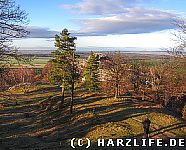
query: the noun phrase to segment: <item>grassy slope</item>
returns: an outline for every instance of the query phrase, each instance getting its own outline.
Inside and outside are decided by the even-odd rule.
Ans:
[[[118,99],[117,100],[101,93],[89,93],[81,91],[76,91],[75,106],[73,115],[69,114],[69,100],[68,96],[65,102],[66,107],[61,109],[59,107],[59,98],[60,92],[55,87],[41,86],[29,93],[23,94],[21,93],[17,94],[14,90],[6,93],[0,93],[0,103],[9,103],[9,107],[0,108],[0,141],[3,149],[9,148],[12,149],[67,149],[71,149],[69,145],[70,139],[74,137],[79,138],[89,138],[93,141],[95,141],[99,138],[103,138],[107,139],[111,138],[136,137],[141,137],[143,130],[141,122],[147,114],[152,122],[150,133],[150,137],[154,138],[181,137],[185,137],[186,133],[186,122],[183,120],[178,118],[171,112],[162,108],[156,104],[127,97]],[[52,96],[51,111],[46,108],[41,109],[37,104],[42,101],[47,101],[49,96]],[[14,105],[16,100],[19,105]],[[29,118],[25,116],[29,114]]]

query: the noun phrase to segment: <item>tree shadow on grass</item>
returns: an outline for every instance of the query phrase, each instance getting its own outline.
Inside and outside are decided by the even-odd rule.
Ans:
[[[49,92],[47,93],[53,92],[57,92],[61,91],[61,88],[56,86],[51,86],[47,87],[41,87],[35,90],[30,91],[25,94],[39,94],[46,93]]]
[[[108,123],[115,123],[124,121],[131,118],[136,117],[142,116],[152,112],[157,112],[164,113],[169,115],[173,115],[173,113],[166,111],[162,108],[140,108],[136,107],[144,104],[144,102],[140,101],[131,100],[119,101],[111,103],[108,105],[102,105],[102,103],[94,103],[99,102],[106,98],[105,96],[100,94],[96,97],[92,95],[88,95],[82,98],[76,97],[74,103],[75,110],[71,116],[68,106],[58,110],[39,110],[34,107],[29,110],[34,110],[38,113],[31,118],[25,119],[25,122],[17,123],[2,127],[5,129],[9,129],[10,135],[16,134],[19,135],[25,135],[25,140],[29,140],[30,137],[35,138],[43,142],[45,146],[41,145],[35,145],[39,149],[43,149],[47,144],[45,143],[56,143],[53,145],[48,144],[48,149],[56,149],[53,146],[63,140],[62,148],[67,147],[67,140],[74,137],[78,138],[85,137],[94,127],[107,124]],[[184,127],[186,123],[181,123],[177,125],[171,125],[158,129],[160,131],[162,130],[166,132],[176,128]],[[24,110],[30,107],[23,106]],[[41,100],[45,98],[47,97],[41,97]],[[93,113],[93,107],[96,110]],[[134,135],[135,138],[140,135]],[[69,104],[69,100],[67,100],[67,104]],[[152,131],[153,134],[157,131]],[[59,148],[59,144],[56,148],[57,149]],[[23,141],[18,144],[21,145]],[[32,134],[29,138],[29,134]],[[19,129],[17,128],[19,124]],[[34,142],[29,143],[33,144]]]
[[[153,134],[153,137],[157,135],[164,134],[164,133],[167,134],[165,133],[175,129],[180,129],[184,127],[186,127],[186,124],[183,122],[179,123],[172,124],[164,127],[162,127],[158,129],[154,129],[156,130],[149,132],[151,133],[155,133],[157,134]],[[180,136],[179,138],[181,138]]]
[[[130,118],[135,117],[141,116],[146,114],[150,112],[147,110],[135,109],[128,109],[130,110],[125,110],[113,113],[106,115],[97,116],[91,115],[87,117],[80,119],[81,120],[71,122],[68,126],[69,130],[65,130],[59,133],[64,136],[60,136],[59,135],[58,140],[60,140],[64,138],[66,139],[67,138],[80,137],[78,138],[83,137],[94,127],[98,125],[105,124],[111,122],[117,122],[126,120]],[[99,108],[100,111],[105,109],[108,106],[104,106],[106,107]],[[112,105],[111,107],[113,107]]]
[[[107,114],[108,115],[93,116],[85,118],[83,118],[73,124],[69,125],[69,126],[71,130],[69,131],[72,131],[70,135],[72,135],[74,136],[70,136],[71,137],[75,136],[82,137],[86,135],[92,127],[110,122],[119,122],[131,118],[140,116],[145,115],[152,112],[158,112],[162,113],[163,111],[163,109],[159,108],[161,109],[153,108],[155,109],[143,108],[130,108],[128,109],[127,109],[113,113]],[[121,105],[117,105],[113,104],[115,105],[105,106],[97,108],[98,112],[98,113],[104,110],[109,107],[117,109],[120,107],[124,107]],[[89,107],[88,110],[80,111],[80,114],[85,112],[85,111],[87,112],[91,110]],[[180,128],[185,126],[185,123],[179,125],[177,128]],[[80,132],[75,134],[73,135],[73,133],[73,131],[78,131],[82,131]],[[64,133],[64,135],[68,135],[68,132]],[[169,131],[173,129],[175,128],[173,128],[169,130],[165,130],[165,131]],[[83,124],[84,122],[88,122],[87,124]],[[169,126],[168,126],[164,129],[169,128]],[[98,117],[99,119],[96,118]],[[136,136],[138,136],[137,134]]]
[[[102,100],[107,97],[108,98],[110,98],[102,94],[97,95],[99,94],[96,95],[96,97],[94,93],[93,95],[89,95],[84,97],[77,97],[74,101],[74,105],[80,104],[79,105],[94,103],[94,102]]]

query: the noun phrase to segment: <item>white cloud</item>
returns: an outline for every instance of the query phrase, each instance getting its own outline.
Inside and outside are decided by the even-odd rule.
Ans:
[[[131,34],[117,35],[97,36],[80,36],[78,37],[76,42],[78,47],[127,47],[131,47],[151,49],[162,48],[172,47],[175,43],[170,39],[172,38],[173,40],[174,36],[170,33],[172,32],[169,30],[165,30],[165,31],[149,33],[139,34]],[[49,38],[51,39],[47,40],[43,38],[28,38],[26,39],[16,40],[15,39],[14,44],[22,49],[55,49],[54,44],[54,38]]]
[[[171,40],[172,35],[169,30],[165,30],[165,31],[149,33],[139,34],[133,34],[117,35],[99,36],[98,36],[78,37],[77,44],[80,47],[94,46],[101,47],[135,47],[158,48],[162,48],[171,47],[173,43]]]
[[[61,7],[70,11],[71,12],[81,14],[101,15],[109,14],[113,14],[124,13],[128,7],[132,7],[145,0],[84,0],[80,2],[72,5],[73,4],[62,4]],[[149,0],[151,1],[153,0]]]
[[[79,32],[80,35],[99,35],[118,34],[132,34],[147,33],[175,28],[174,27],[172,23],[172,19],[176,17],[175,13],[170,11],[162,11],[154,9],[140,8],[130,8],[127,13],[119,14],[109,17],[90,18],[86,19],[82,19],[78,20],[81,27],[81,29]]]
[[[164,48],[173,46],[174,42],[170,40],[173,36],[169,30],[165,30],[165,31],[149,33],[139,34],[134,34],[117,35],[97,36],[82,36],[78,37],[76,42],[78,47],[135,47],[140,48],[138,47],[145,48]],[[47,47],[50,49],[55,49],[54,44],[54,38],[50,38],[50,40],[47,40],[43,38],[28,38],[26,39],[16,40],[15,39],[14,44],[22,49],[30,49],[28,48],[35,49],[47,49]]]
[[[49,38],[50,40],[51,41],[44,39],[46,38],[28,38],[24,39],[14,40],[14,44],[17,48],[18,47],[22,49],[27,48],[35,48],[39,47],[37,48],[46,47],[54,47],[54,43],[53,38]]]
[[[180,15],[173,11],[155,9],[151,8],[145,8],[140,5],[143,0],[101,0],[103,1],[97,0],[85,0],[81,2],[73,5],[63,5],[63,9],[64,8],[72,12],[76,12],[76,14],[81,14],[94,15],[91,17],[89,16],[78,19],[74,21],[79,24],[80,30],[76,33],[79,35],[89,36],[94,35],[98,35],[121,34],[132,34],[147,33],[175,28],[172,24],[172,19]],[[152,1],[154,0],[149,0]]]

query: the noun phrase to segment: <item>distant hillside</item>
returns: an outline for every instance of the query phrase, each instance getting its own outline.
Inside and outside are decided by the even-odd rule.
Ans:
[[[103,53],[107,52],[118,51],[130,53],[134,53],[151,54],[167,54],[167,51],[166,50],[164,51],[158,48],[157,49],[153,48],[145,48],[129,47],[77,47],[77,51],[79,52],[83,52],[83,53],[92,51],[97,52],[105,52]],[[24,54],[49,54],[55,50],[56,49],[52,47],[50,48],[45,47],[43,48],[25,48],[27,47],[20,49],[19,51]]]
[[[124,55],[125,55],[130,59],[169,59],[173,56],[168,55],[168,53],[166,52],[157,52],[159,51],[153,52],[137,51],[133,52],[129,51],[122,51]],[[19,51],[23,54],[27,56],[34,56],[38,58],[39,56],[39,58],[44,57],[52,57],[52,50],[42,51],[44,50],[39,51],[41,50],[30,50],[32,51],[28,50],[30,51]],[[91,51],[77,51],[77,52],[80,56],[80,58],[87,58]],[[114,51],[112,51],[97,51],[97,53],[110,53]]]

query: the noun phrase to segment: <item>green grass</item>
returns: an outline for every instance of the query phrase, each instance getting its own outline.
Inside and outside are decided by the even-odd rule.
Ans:
[[[50,57],[37,57],[33,60],[33,64],[45,64],[52,58]]]
[[[48,61],[52,58],[50,57],[34,57],[32,61],[31,60],[30,64],[28,64],[20,62],[18,64],[17,60],[13,59],[10,60],[13,65],[16,66],[20,63],[21,64],[26,65],[30,65],[36,68],[43,68],[46,63],[47,65]]]

